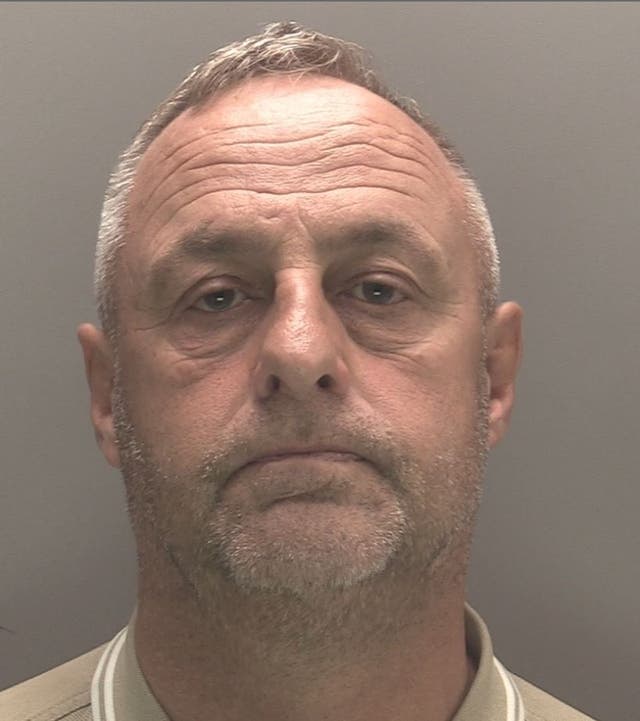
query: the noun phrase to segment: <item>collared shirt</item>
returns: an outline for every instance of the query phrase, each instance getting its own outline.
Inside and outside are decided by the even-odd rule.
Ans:
[[[171,721],[154,696],[138,664],[134,643],[134,630],[137,612],[136,606],[128,624],[109,642],[85,655],[0,693],[0,718],[4,721],[134,721]],[[465,630],[467,651],[473,660],[477,671],[466,697],[451,721],[593,721],[595,720],[508,671],[494,655],[490,634],[482,618],[469,604],[465,603]]]

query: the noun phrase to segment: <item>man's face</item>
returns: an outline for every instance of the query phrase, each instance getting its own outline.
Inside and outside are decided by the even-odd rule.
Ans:
[[[246,589],[289,590],[309,597],[327,587],[353,587],[402,563],[428,576],[431,566],[470,538],[489,442],[480,314],[472,248],[461,229],[462,187],[434,142],[397,108],[364,89],[334,79],[263,77],[234,88],[199,112],[184,112],[156,139],[141,160],[132,196],[130,236],[118,262],[121,334],[114,411],[121,465],[139,534],[167,552],[202,595],[221,576]],[[342,461],[301,455],[261,464],[247,464],[253,457],[302,443],[351,450],[358,458]],[[173,256],[186,239],[191,252]]]

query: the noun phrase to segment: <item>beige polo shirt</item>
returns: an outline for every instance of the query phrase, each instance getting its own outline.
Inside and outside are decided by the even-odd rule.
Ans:
[[[128,624],[109,642],[77,658],[0,693],[0,721],[170,721],[150,690],[138,664],[133,643],[137,606]],[[470,605],[465,603],[465,623],[467,650],[476,663],[477,673],[464,701],[451,721],[590,721],[594,720],[508,671],[494,655],[491,638],[484,621]]]

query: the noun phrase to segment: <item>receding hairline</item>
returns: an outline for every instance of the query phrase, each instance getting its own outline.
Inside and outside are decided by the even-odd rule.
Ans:
[[[324,89],[348,90],[383,106],[404,122],[408,122],[414,128],[419,130],[428,139],[429,144],[436,147],[440,156],[454,174],[457,174],[459,166],[453,161],[435,135],[423,124],[419,122],[402,108],[385,97],[354,81],[308,70],[288,74],[266,73],[239,79],[195,104],[187,106],[172,118],[149,142],[138,160],[138,164],[151,148],[180,121],[197,120],[207,113],[214,111],[222,102],[229,102],[229,96],[234,93],[257,92],[261,86],[271,83],[284,88],[290,85],[292,94],[298,92],[313,94]],[[257,126],[269,123],[251,122],[242,123],[241,127]],[[363,117],[363,112],[354,112],[354,117]],[[396,131],[396,127],[389,125],[390,129]]]

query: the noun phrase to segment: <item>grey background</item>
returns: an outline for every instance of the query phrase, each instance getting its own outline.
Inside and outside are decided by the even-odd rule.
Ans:
[[[363,44],[373,52],[386,79],[404,94],[414,96],[460,147],[488,199],[502,256],[503,300],[516,300],[524,307],[525,353],[510,432],[491,457],[468,585],[468,599],[489,624],[498,658],[511,670],[598,719],[635,720],[640,709],[638,462],[639,251],[640,5],[630,3],[345,3],[0,3],[0,319],[1,449],[3,470],[0,495],[0,624],[13,632],[0,631],[0,688],[5,688],[70,659],[111,638],[127,622],[135,597],[136,560],[119,473],[108,466],[95,445],[88,412],[89,399],[75,326],[95,319],[92,296],[93,252],[102,193],[115,158],[150,111],[207,52],[253,33],[265,22],[290,18]]]

